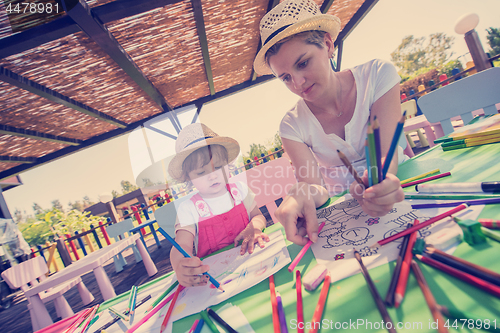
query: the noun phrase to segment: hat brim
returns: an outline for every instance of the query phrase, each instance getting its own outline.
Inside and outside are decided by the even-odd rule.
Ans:
[[[265,56],[266,52],[276,43],[285,38],[301,32],[315,30],[328,32],[331,36],[333,41],[335,41],[340,31],[340,19],[335,16],[327,14],[321,14],[301,21],[291,25],[279,33],[261,47],[254,61],[254,69],[257,74],[261,75],[274,74],[266,62]]]
[[[186,149],[176,154],[169,164],[168,171],[169,175],[175,179],[179,181],[187,181],[183,177],[182,167],[184,161],[191,153],[200,148],[216,144],[220,145],[226,148],[228,155],[228,163],[233,162],[238,156],[240,151],[240,147],[237,141],[229,137],[225,137],[217,136],[217,137],[206,139],[196,143],[189,147],[189,149]]]

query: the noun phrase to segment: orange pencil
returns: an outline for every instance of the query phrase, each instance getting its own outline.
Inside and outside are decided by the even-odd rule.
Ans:
[[[274,276],[272,275],[270,276],[269,277],[269,281],[270,293],[272,309],[272,315],[274,331],[276,333],[280,333],[281,331],[279,319],[278,314],[278,307],[275,288]]]
[[[166,315],[163,321],[161,326],[160,333],[161,333],[165,330],[169,319],[173,311],[176,301],[181,290],[183,289],[181,285],[179,285],[175,293],[168,310]]]
[[[302,292],[301,275],[299,270],[296,270],[296,282],[297,304],[297,317],[298,333],[304,333],[304,320],[303,311]],[[302,322],[302,327],[301,325]]]
[[[309,331],[309,333],[316,333],[321,323],[320,321],[322,317],[323,312],[330,285],[330,281],[331,279],[330,273],[328,272],[325,277],[322,288],[315,311],[313,315],[312,322],[312,327]]]
[[[407,247],[405,255],[401,267],[401,269],[394,297],[394,307],[398,308],[404,297],[406,289],[409,273],[411,265],[411,261],[413,257],[412,250],[418,234],[418,231],[414,231],[410,236]],[[413,226],[419,225],[419,220],[415,219]]]

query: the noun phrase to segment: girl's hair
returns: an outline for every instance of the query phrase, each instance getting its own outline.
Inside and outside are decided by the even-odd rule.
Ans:
[[[301,38],[306,42],[304,43],[315,45],[321,49],[325,46],[324,42],[324,38],[326,31],[312,30],[310,31],[304,31],[287,37],[277,42],[272,46],[268,50],[265,55],[265,59],[267,64],[269,65],[269,60],[271,56],[275,55],[279,52],[281,45],[290,40],[297,37]]]
[[[224,165],[228,163],[228,153],[225,147],[217,144],[213,144],[198,149],[193,152],[183,161],[182,170],[182,176],[185,181],[189,181],[189,174],[190,172],[208,164],[213,157],[216,162],[222,161]]]

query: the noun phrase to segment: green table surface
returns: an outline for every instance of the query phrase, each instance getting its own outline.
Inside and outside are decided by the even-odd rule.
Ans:
[[[500,179],[500,143],[444,152],[439,145],[400,165],[398,175],[401,180],[438,168],[443,172],[451,171],[452,176],[433,181],[435,182],[491,181]],[[318,332],[386,332],[387,330],[378,328],[382,319],[362,275],[358,274],[331,284],[323,315],[322,327]],[[496,327],[500,327],[500,300],[477,288],[419,262],[420,266],[434,296],[439,304],[468,312],[480,317],[496,320]],[[396,330],[400,332],[436,332],[428,325],[434,321],[414,276],[410,274],[405,297],[399,309],[387,308],[394,323],[400,322],[405,328]],[[269,279],[266,280],[214,307],[215,311],[225,303],[230,302],[234,305],[239,306],[256,332],[273,332],[269,286]],[[464,242],[460,244],[453,254],[457,256],[500,273],[500,244],[488,238],[487,243],[471,246]],[[295,274],[289,273],[286,267],[274,275],[276,288],[281,294],[290,333],[296,331],[296,307]],[[381,296],[385,297],[395,265],[395,261],[369,270],[371,276]],[[309,292],[303,288],[304,319],[306,323],[311,321],[319,296],[322,284],[315,291]],[[310,249],[297,266],[303,276],[316,265],[316,261]],[[187,332],[193,322],[201,316],[197,314],[182,319],[174,323],[174,332]],[[500,219],[500,205],[488,205],[479,217]],[[292,259],[297,255],[301,247],[287,241],[287,246]],[[485,332],[476,328],[461,328],[463,323],[459,323],[460,329],[450,328],[450,332]],[[271,232],[282,228],[280,224],[275,224],[266,230]],[[413,187],[405,189],[406,193],[414,191]]]

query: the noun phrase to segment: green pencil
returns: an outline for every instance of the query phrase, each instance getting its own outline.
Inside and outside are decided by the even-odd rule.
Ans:
[[[220,333],[220,332],[217,328],[213,322],[210,318],[207,311],[205,310],[204,310],[200,312],[200,314],[205,322],[209,328],[213,333]]]
[[[377,162],[376,150],[375,141],[373,130],[373,129],[370,123],[368,125],[367,133],[368,141],[370,164],[370,168],[372,168],[372,182],[374,185],[379,183],[378,177]],[[373,172],[373,168],[375,168],[376,172]]]
[[[164,292],[163,292],[145,312],[146,313],[153,309],[160,301],[164,298],[179,284],[178,281],[176,281]]]

